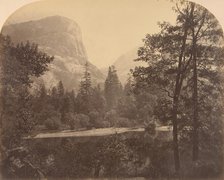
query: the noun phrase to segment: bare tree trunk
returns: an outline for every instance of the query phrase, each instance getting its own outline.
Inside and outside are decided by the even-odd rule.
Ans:
[[[178,135],[178,113],[179,97],[180,95],[183,82],[184,76],[185,71],[188,65],[188,62],[186,65],[183,61],[185,54],[187,37],[188,35],[188,31],[190,28],[191,19],[193,19],[193,14],[195,5],[192,2],[190,11],[189,16],[186,16],[185,23],[183,27],[184,28],[184,32],[182,40],[182,44],[180,52],[176,78],[174,94],[173,99],[173,107],[172,111],[173,125],[173,148],[174,158],[175,170],[177,174],[179,174],[180,166],[179,150]],[[190,63],[191,59],[191,57],[189,60]]]
[[[173,116],[172,114],[173,120],[173,149],[174,157],[175,169],[176,173],[179,173],[180,166],[179,153],[178,137],[178,128],[177,115],[178,99],[179,98],[174,98],[173,107]]]
[[[199,126],[198,105],[198,79],[197,60],[197,47],[198,35],[203,25],[204,25],[206,13],[206,10],[204,10],[204,11],[201,18],[200,24],[197,30],[197,32],[195,32],[195,28],[193,26],[192,29],[192,48],[193,66],[193,93],[192,97],[193,103],[193,127],[192,142],[193,146],[192,151],[192,160],[194,161],[198,160],[199,154],[199,137],[198,130]],[[192,21],[193,23],[193,19],[192,17]],[[192,6],[194,6],[193,4]]]
[[[192,139],[193,143],[192,156],[192,160],[194,161],[198,160],[199,148],[198,131],[198,126],[199,128],[198,121],[198,88],[197,84],[198,76],[197,67],[197,63],[196,44],[196,40],[194,37],[193,42],[193,48],[192,52],[193,56],[193,98],[192,96],[193,102],[193,132]]]
[[[189,28],[185,27],[182,41],[182,45],[179,57],[178,67],[177,70],[177,74],[176,78],[175,87],[173,99],[172,117],[173,123],[173,146],[174,160],[175,170],[177,174],[179,174],[180,164],[179,153],[178,134],[178,121],[177,117],[178,111],[179,98],[181,90],[183,79],[182,81],[183,65],[184,67],[183,60],[184,54],[186,46],[187,35],[188,29]]]
[[[100,165],[98,161],[95,167],[94,176],[95,178],[99,178],[100,170]]]

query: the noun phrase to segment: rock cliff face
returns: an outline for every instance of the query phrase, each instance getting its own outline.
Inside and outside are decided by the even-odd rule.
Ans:
[[[2,32],[5,35],[9,35],[14,43],[26,42],[27,41],[33,42],[38,44],[40,49],[49,54],[54,56],[55,60],[50,64],[49,71],[36,81],[37,82],[44,81],[46,86],[49,88],[57,84],[59,80],[62,80],[65,86],[65,88],[70,90],[73,89],[77,90],[84,70],[84,64],[88,61],[90,72],[92,76],[93,85],[104,81],[104,76],[99,69],[89,62],[85,48],[83,42],[80,28],[76,22],[65,17],[57,16],[52,16],[38,20],[15,24],[8,25],[3,27]]]

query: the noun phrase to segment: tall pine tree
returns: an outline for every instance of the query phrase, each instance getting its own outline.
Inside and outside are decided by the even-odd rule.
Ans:
[[[85,67],[84,74],[80,83],[80,87],[79,92],[77,96],[77,100],[79,112],[87,114],[90,111],[91,107],[91,100],[92,92],[91,79],[91,75],[90,75],[88,62],[86,62]]]
[[[105,83],[104,92],[107,104],[108,109],[115,108],[118,102],[118,99],[121,97],[122,93],[122,86],[120,82],[118,77],[117,72],[114,66],[110,66],[109,68],[107,77]]]

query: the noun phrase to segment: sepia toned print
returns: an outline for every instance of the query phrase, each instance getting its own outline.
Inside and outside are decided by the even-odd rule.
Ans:
[[[223,31],[220,24],[213,14],[198,4],[189,1],[177,0],[140,0],[43,0],[26,5],[15,12],[9,17],[2,28],[0,36],[0,75],[1,79],[0,130],[1,137],[0,150],[0,179],[162,179],[223,179],[224,164],[223,159],[223,68],[224,62]]]

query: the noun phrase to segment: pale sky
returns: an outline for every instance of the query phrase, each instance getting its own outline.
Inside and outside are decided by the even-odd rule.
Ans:
[[[9,23],[16,23],[40,18],[53,15],[60,15],[72,19],[78,23],[82,31],[83,42],[86,48],[89,59],[92,63],[99,67],[105,67],[112,64],[119,56],[134,48],[139,46],[142,44],[142,40],[147,33],[154,33],[158,31],[157,21],[165,21],[174,22],[175,18],[175,13],[171,10],[172,4],[167,0],[44,0],[38,1],[34,0],[0,0],[0,28],[8,16],[4,14],[10,14],[14,11],[14,12],[7,21]],[[209,9],[213,12],[224,26],[224,15],[223,11],[214,10],[214,7],[224,7],[224,0],[207,0],[207,2],[214,2],[211,4],[207,4]],[[22,4],[26,4],[32,1],[36,1],[34,2],[22,7],[15,12],[16,7],[21,7]],[[206,5],[206,0],[195,0],[203,4],[204,2]],[[5,6],[2,10],[2,3]]]

